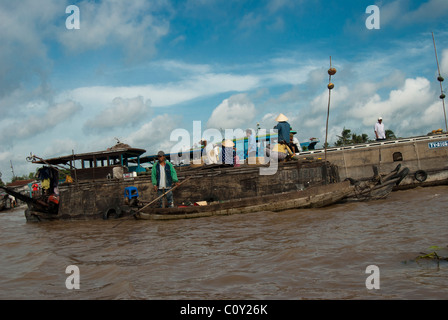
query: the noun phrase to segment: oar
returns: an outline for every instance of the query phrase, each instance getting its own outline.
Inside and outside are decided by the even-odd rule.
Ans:
[[[134,215],[138,213],[141,211],[146,208],[153,203],[158,200],[165,196],[167,194],[175,189],[195,176],[192,175],[166,192],[152,201],[147,204],[143,207],[138,210],[129,217],[130,218],[136,216]],[[126,220],[127,219],[124,219],[114,226],[112,227],[114,228],[121,224],[122,222]]]
[[[143,207],[138,210],[137,210],[136,214],[137,213],[141,211],[156,201],[163,197],[167,194],[175,189],[192,178],[194,177],[192,176],[189,177],[166,192],[149,203],[147,204]],[[134,214],[135,216],[135,213]]]

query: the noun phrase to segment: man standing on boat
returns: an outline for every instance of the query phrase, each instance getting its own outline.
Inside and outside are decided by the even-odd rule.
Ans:
[[[170,162],[166,160],[165,154],[163,151],[159,151],[157,156],[158,160],[153,166],[151,172],[152,183],[154,187],[154,189],[157,193],[159,197],[167,192],[166,196],[168,207],[174,207],[173,199],[173,195],[170,190],[174,184],[178,184],[177,174],[173,166]],[[158,202],[160,209],[162,206],[163,198],[160,198]]]
[[[287,145],[289,145],[290,137],[290,133],[291,127],[289,123],[288,124],[288,119],[285,115],[281,113],[275,120],[279,123],[273,128],[278,130],[278,141],[279,143],[283,143]]]
[[[374,129],[376,137],[376,141],[379,141],[386,140],[385,130],[384,127],[384,123],[382,123],[382,117],[379,117]]]

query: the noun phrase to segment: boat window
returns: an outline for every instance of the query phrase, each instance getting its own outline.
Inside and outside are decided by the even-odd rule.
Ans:
[[[397,152],[393,153],[393,159],[394,163],[396,161],[403,161],[402,153],[400,152]]]

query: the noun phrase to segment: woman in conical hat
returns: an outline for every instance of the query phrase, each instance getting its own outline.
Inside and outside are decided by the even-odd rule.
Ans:
[[[283,114],[281,113],[275,120],[279,123],[273,128],[278,130],[278,139],[279,143],[283,143],[288,144],[290,140],[289,134],[290,132],[291,127],[289,123],[287,122],[288,118]]]
[[[227,139],[222,142],[222,164],[234,165],[234,160],[236,156],[236,152],[233,147],[235,145],[232,140]]]
[[[227,139],[223,141],[222,144],[223,147],[233,147],[234,145],[233,141],[229,139]]]
[[[288,119],[284,114],[280,113],[278,117],[276,119],[277,122],[284,122],[288,121]]]

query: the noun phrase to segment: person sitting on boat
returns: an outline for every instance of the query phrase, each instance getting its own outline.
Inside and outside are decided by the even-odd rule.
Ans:
[[[158,160],[153,166],[151,172],[152,183],[154,187],[154,189],[157,193],[159,197],[167,192],[166,196],[168,207],[174,207],[173,196],[171,189],[174,183],[176,186],[178,183],[178,179],[177,174],[173,165],[167,160],[163,151],[159,151],[157,155]],[[163,197],[158,200],[159,209],[162,205]]]
[[[232,140],[227,139],[222,142],[222,153],[221,157],[222,161],[222,164],[230,165],[234,166],[235,165],[236,157],[236,151],[234,148],[235,145]]]
[[[209,143],[208,144],[206,140],[202,140],[202,144],[203,148],[202,151],[202,156],[203,160],[206,165],[215,164],[218,162],[218,158],[219,150],[215,144]]]
[[[283,143],[279,143],[274,145],[270,151],[270,159],[274,161],[288,160],[286,159],[291,158],[295,155],[293,153],[287,144]]]
[[[290,142],[289,146],[290,146],[292,152],[295,153],[299,153],[303,151],[300,144],[299,140],[297,139],[295,135],[298,132],[291,129],[290,136]]]

